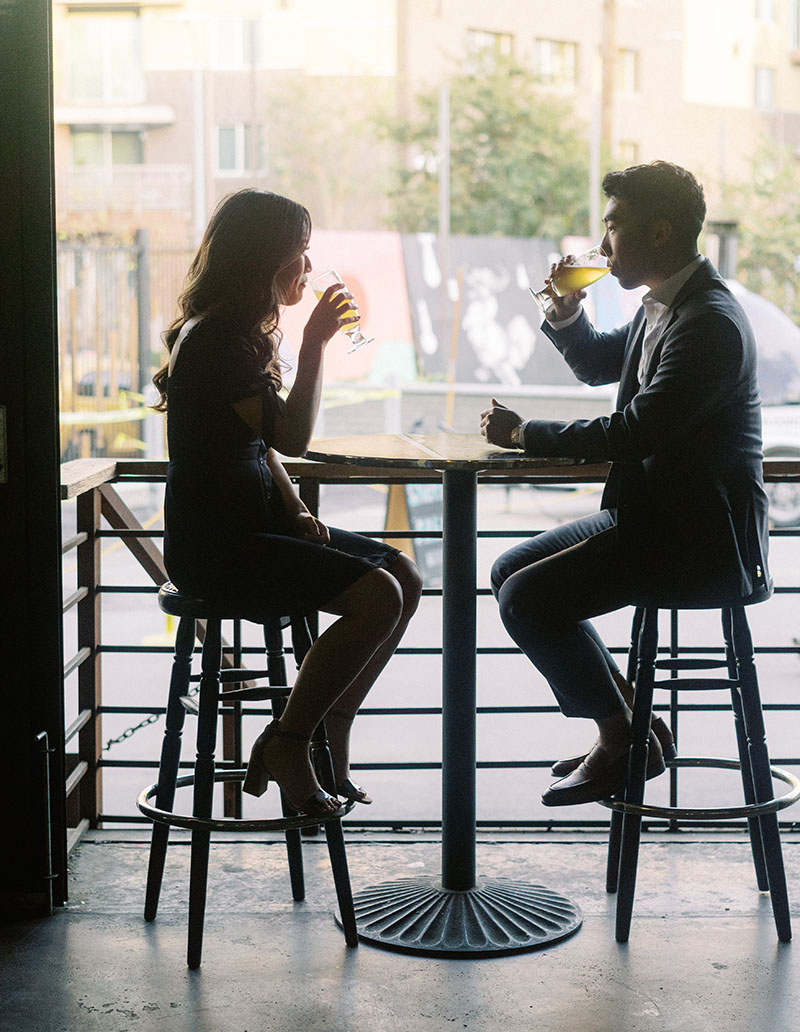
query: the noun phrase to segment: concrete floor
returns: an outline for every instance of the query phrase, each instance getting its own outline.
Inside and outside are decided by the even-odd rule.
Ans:
[[[143,1032],[188,1029],[198,1032],[271,1032],[277,1030],[344,1032],[535,1029],[539,1032],[630,1032],[672,1030],[728,1032],[798,1032],[800,1025],[800,971],[795,946],[777,943],[768,897],[756,890],[746,839],[733,832],[652,833],[643,840],[632,936],[626,947],[614,942],[614,900],[604,892],[605,842],[597,833],[480,833],[477,871],[545,885],[570,897],[582,910],[585,922],[574,936],[550,948],[495,958],[453,960],[403,954],[365,945],[348,950],[333,917],[334,899],[324,840],[306,841],[307,901],[291,903],[281,842],[258,837],[219,838],[213,843],[203,966],[193,973],[184,966],[189,849],[179,833],[171,848],[158,920],[146,926],[141,911],[148,847],[144,831],[93,832],[72,855],[70,903],[49,920],[11,923],[0,929],[0,1029],[16,1032]],[[439,872],[441,842],[431,833],[347,835],[353,889],[393,879]],[[784,849],[795,923],[800,928],[800,833],[785,833]]]

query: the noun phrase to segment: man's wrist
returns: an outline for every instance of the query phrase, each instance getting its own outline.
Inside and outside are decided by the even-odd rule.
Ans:
[[[511,431],[510,437],[512,445],[513,446],[524,450],[525,446],[523,433],[524,425],[524,421],[522,421],[514,427]]]

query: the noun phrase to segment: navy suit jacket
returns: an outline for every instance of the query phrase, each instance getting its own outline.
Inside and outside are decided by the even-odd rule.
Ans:
[[[641,386],[637,378],[645,320],[642,306],[630,324],[604,333],[596,331],[584,313],[569,327],[556,331],[545,322],[544,329],[580,380],[593,385],[620,382],[615,411],[610,416],[567,422],[529,420],[523,427],[526,453],[612,462],[601,505],[616,510],[621,557],[642,587],[642,596],[687,605],[758,601],[772,590],[767,566],[768,502],[763,487],[760,402],[757,383],[755,342],[747,316],[711,263],[705,259],[676,296],[668,323],[655,346]]]

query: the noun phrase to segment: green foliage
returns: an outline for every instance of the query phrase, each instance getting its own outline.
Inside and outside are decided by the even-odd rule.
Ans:
[[[792,151],[765,145],[754,158],[751,182],[734,190],[732,196],[740,223],[740,229],[737,277],[749,289],[773,302],[800,325],[800,164]]]
[[[328,229],[357,229],[374,228],[380,225],[383,200],[383,180],[386,158],[376,137],[375,124],[383,118],[391,100],[388,83],[372,78],[312,77],[299,73],[276,77],[266,94],[262,117],[269,130],[269,162],[268,187],[303,202],[310,209],[315,226]]]
[[[450,229],[456,234],[556,237],[588,231],[588,147],[580,133],[571,106],[544,89],[531,72],[509,61],[493,59],[470,75],[460,75],[450,80]],[[410,120],[386,122],[385,133],[405,150],[406,167],[396,167],[390,192],[392,226],[405,232],[435,231],[438,227],[438,89],[417,97],[417,115]]]

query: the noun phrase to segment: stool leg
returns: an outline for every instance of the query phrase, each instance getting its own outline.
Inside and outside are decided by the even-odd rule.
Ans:
[[[627,784],[625,792],[625,802],[641,806],[644,797],[649,739],[658,638],[658,609],[647,608],[644,614],[638,645],[638,658]],[[642,817],[638,814],[623,813],[616,915],[616,939],[620,942],[628,942],[634,898]]]
[[[194,771],[194,794],[193,817],[206,819],[211,817],[214,791],[215,755],[220,687],[219,674],[221,662],[221,622],[219,618],[208,618],[202,656],[202,668],[197,735],[197,754]],[[190,969],[196,969],[201,963],[210,840],[210,830],[199,828],[192,831],[189,901],[189,920],[187,962]]]
[[[324,821],[324,826],[341,921],[346,943],[350,947],[358,946],[358,935],[341,819]],[[335,795],[335,778],[330,750],[323,721],[317,727],[312,738],[311,747],[312,761],[322,788]]]
[[[287,684],[287,678],[282,628],[279,619],[264,624],[264,638],[267,657],[268,678],[271,685]],[[286,829],[285,838],[292,896],[295,901],[305,900],[305,891],[301,833],[299,829]],[[285,707],[286,700],[282,698],[274,698],[272,704],[273,716],[279,719]],[[281,801],[283,815],[289,817],[297,814],[291,806],[282,792]]]
[[[752,770],[742,708],[741,694],[737,688],[732,688],[731,698],[744,798],[746,805],[753,805],[756,801]],[[748,827],[752,854],[758,887],[760,891],[768,891],[769,886],[760,825],[757,817],[748,818]],[[728,677],[738,682],[739,673],[737,665],[732,632],[732,614],[730,608],[725,608],[721,611],[722,629],[728,666]]]
[[[606,880],[606,892],[615,893],[618,887],[620,848],[623,819],[622,811],[612,810],[609,833]],[[639,637],[644,616],[644,609],[636,606],[633,617],[626,672],[626,678],[631,685],[635,685],[638,660],[638,649]],[[616,798],[620,800],[624,799],[624,793],[620,793]]]
[[[195,638],[195,620],[184,616],[180,621],[177,630],[167,706],[165,731],[162,745],[158,777],[158,787],[155,801],[158,809],[172,811],[180,759],[182,735],[186,712],[180,700],[188,691],[190,679],[192,654]],[[162,882],[169,836],[169,825],[157,821],[153,826],[149,859],[144,913],[145,921],[155,920]]]
[[[743,723],[747,739],[756,802],[766,802],[773,798],[773,786],[750,630],[743,607],[731,610],[733,641],[740,687]],[[785,942],[791,940],[791,927],[788,897],[777,813],[763,814],[759,820],[773,913],[779,940]]]

